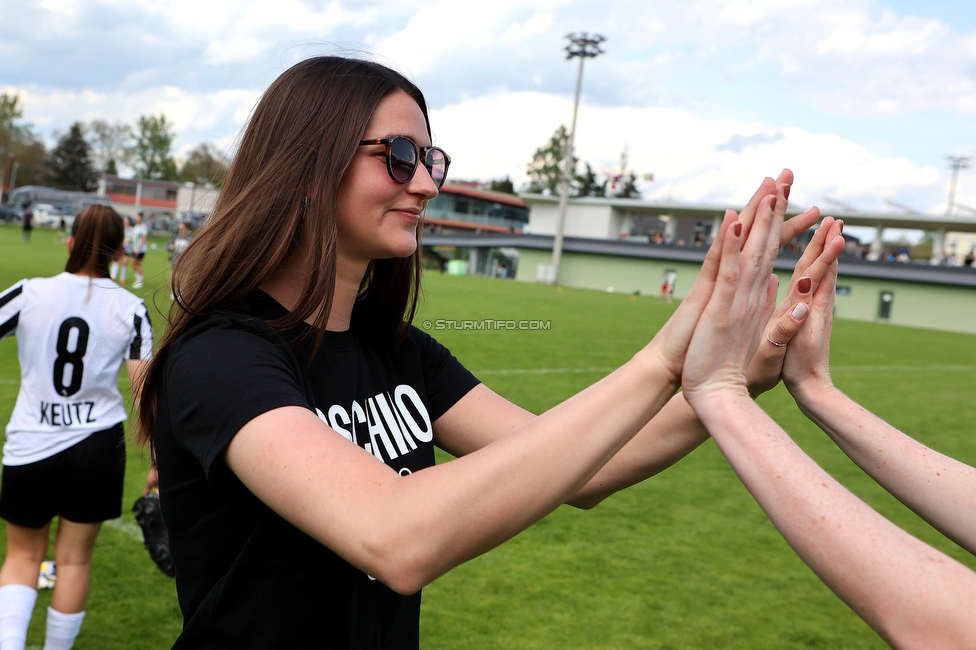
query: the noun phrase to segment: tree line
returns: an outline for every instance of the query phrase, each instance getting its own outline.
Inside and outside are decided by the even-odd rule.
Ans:
[[[172,148],[175,132],[164,114],[140,116],[135,125],[96,119],[87,124],[79,121],[72,124],[66,133],[57,134],[57,143],[49,151],[29,123],[22,122],[23,112],[19,96],[2,93],[0,97],[0,168],[4,181],[9,181],[12,164],[17,163],[17,186],[44,185],[67,190],[94,191],[101,176],[118,176],[120,165],[130,167],[137,178],[221,185],[226,174],[229,162],[213,144],[204,142],[196,146],[179,166],[173,157]]]
[[[102,175],[117,176],[122,165],[133,170],[137,178],[221,185],[230,163],[213,144],[204,142],[196,146],[179,166],[172,155],[173,127],[164,114],[139,117],[135,125],[98,119],[86,124],[79,121],[72,124],[66,133],[58,134],[56,143],[49,151],[29,124],[22,121],[23,113],[19,96],[2,93],[0,97],[0,173],[4,181],[10,180],[11,162],[18,162],[17,185],[45,185],[63,189],[93,191]],[[527,167],[530,192],[558,194],[562,177],[561,166],[569,135],[565,126],[559,126],[547,143],[537,149]],[[579,158],[572,156],[573,175],[570,185],[570,196],[593,196],[640,197],[634,172],[627,172],[620,178],[599,178],[589,163],[584,163],[586,170],[578,174]],[[515,190],[510,180],[492,181],[491,189],[515,194]]]

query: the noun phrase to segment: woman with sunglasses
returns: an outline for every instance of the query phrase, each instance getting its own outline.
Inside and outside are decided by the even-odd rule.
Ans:
[[[817,215],[808,213],[780,233],[791,175],[766,180],[741,215],[728,215],[694,287],[667,325],[627,365],[538,418],[488,390],[434,339],[410,325],[419,291],[421,214],[445,180],[451,158],[432,145],[426,103],[420,91],[401,75],[376,63],[323,56],[301,62],[282,74],[264,94],[247,126],[211,220],[187,248],[174,272],[171,322],[143,389],[141,424],[154,449],[163,512],[169,531],[184,629],[175,647],[288,647],[417,648],[421,588],[439,575],[505,541],[569,500],[586,506],[669,465],[699,444],[706,434],[676,392],[686,346],[714,286],[761,311],[771,286],[766,283],[780,240],[808,227]],[[783,354],[771,345],[760,376],[777,378]],[[434,444],[460,458],[434,467]],[[800,325],[788,316],[779,326],[787,336]]]

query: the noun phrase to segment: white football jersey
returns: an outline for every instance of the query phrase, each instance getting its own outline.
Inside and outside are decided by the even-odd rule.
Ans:
[[[119,373],[125,359],[149,360],[152,354],[152,330],[147,310],[142,300],[109,279],[91,278],[65,272],[53,277],[22,280],[0,295],[0,339],[16,334],[22,384],[7,428],[2,461],[4,465],[24,465],[50,457],[76,444],[95,432],[109,428],[126,419],[126,413],[118,385]]]
[[[141,224],[136,223],[132,227],[132,238],[134,253],[146,253],[148,249],[147,237],[148,235],[148,227],[145,222]]]

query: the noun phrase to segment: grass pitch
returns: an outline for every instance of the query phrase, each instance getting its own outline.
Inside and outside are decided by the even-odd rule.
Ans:
[[[710,441],[673,468],[611,498],[589,513],[564,507],[509,542],[448,574],[425,589],[422,620],[423,648],[883,648],[887,646],[812,574],[773,528]],[[430,331],[491,388],[534,412],[543,411],[600,378],[627,359],[651,338],[675,308],[648,297],[582,291],[473,277],[430,276],[425,277],[425,298],[416,325],[431,321]],[[833,376],[839,387],[870,409],[928,445],[971,464],[976,463],[976,440],[971,434],[972,396],[976,394],[976,337],[854,321],[835,322],[832,350]],[[76,648],[167,648],[177,636],[181,625],[173,583],[151,563],[129,512],[105,528],[96,547],[89,611]],[[786,391],[780,388],[762,397],[760,402],[825,469],[895,523],[974,568],[974,558],[938,534],[864,475],[820,431],[801,416]],[[53,231],[38,228],[30,245],[19,242],[19,229],[0,226],[0,290],[23,277],[51,275],[61,270],[67,254]],[[168,267],[162,238],[146,258],[147,288],[136,292],[164,312],[168,306]],[[0,344],[0,421],[6,422],[15,400],[19,375],[14,340]],[[141,494],[147,466],[147,453],[130,447],[125,500],[127,507]],[[540,320],[542,330],[449,329],[456,321]],[[48,592],[41,592],[28,644],[41,646]],[[158,340],[164,320],[154,314]]]

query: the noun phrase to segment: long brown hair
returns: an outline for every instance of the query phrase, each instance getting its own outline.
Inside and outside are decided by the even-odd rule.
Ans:
[[[300,62],[280,75],[264,94],[251,116],[211,217],[178,260],[172,278],[174,300],[169,317],[169,325],[143,383],[139,419],[141,437],[152,443],[163,367],[169,346],[185,332],[196,318],[239,302],[273,276],[289,258],[300,254],[306,272],[299,301],[288,315],[271,322],[272,326],[283,329],[295,326],[314,316],[316,346],[322,339],[331,309],[336,273],[336,216],[338,188],[376,106],[386,95],[401,89],[418,102],[430,130],[426,101],[419,89],[402,75],[375,62],[337,57],[317,57]],[[351,323],[384,344],[393,345],[404,337],[416,310],[422,254],[420,241],[412,257],[372,261],[363,281]]]
[[[110,275],[110,265],[118,253],[124,238],[124,226],[122,218],[113,208],[102,205],[91,205],[79,212],[72,225],[71,234],[73,244],[64,271],[71,273],[79,273],[107,279]]]

